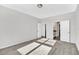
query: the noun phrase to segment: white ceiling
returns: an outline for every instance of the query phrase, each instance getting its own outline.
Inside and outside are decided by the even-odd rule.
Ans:
[[[38,8],[36,4],[6,4],[1,6],[5,6],[12,9],[25,13],[38,18],[45,18],[49,17],[63,14],[71,12],[74,12],[76,9],[77,5],[75,4],[43,4],[43,7],[42,8]]]

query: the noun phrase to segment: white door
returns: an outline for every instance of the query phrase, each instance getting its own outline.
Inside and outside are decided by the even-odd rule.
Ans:
[[[41,35],[45,37],[45,24],[43,22],[41,25]]]
[[[60,40],[63,41],[69,42],[69,20],[63,20],[65,21],[61,21],[60,24]]]
[[[38,26],[37,29],[38,27],[37,31],[38,29],[37,33],[38,31],[37,35],[39,39],[41,36],[41,23],[38,23]]]
[[[48,23],[47,25],[46,23],[46,38],[51,39],[53,39],[53,24],[52,23]]]

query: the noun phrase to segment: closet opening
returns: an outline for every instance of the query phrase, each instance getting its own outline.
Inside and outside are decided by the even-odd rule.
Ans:
[[[60,22],[55,22],[53,25],[53,39],[56,40],[60,40]]]

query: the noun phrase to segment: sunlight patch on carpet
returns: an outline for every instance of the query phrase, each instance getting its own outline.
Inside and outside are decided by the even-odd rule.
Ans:
[[[34,42],[30,44],[25,46],[18,49],[16,50],[23,55],[27,54],[27,53],[35,48],[41,44]]]
[[[37,40],[37,41],[42,43],[48,40],[49,39],[43,38],[39,40]]]
[[[41,46],[35,50],[31,53],[28,55],[48,55],[48,54],[50,51],[52,47],[48,47],[48,46],[43,45]]]
[[[56,42],[56,40],[50,40],[50,39],[46,42],[45,43],[45,44],[52,45],[53,46]]]

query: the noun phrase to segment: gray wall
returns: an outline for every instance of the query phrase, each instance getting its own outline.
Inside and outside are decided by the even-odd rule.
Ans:
[[[20,43],[31,40],[37,38],[37,27],[38,19],[34,17],[30,16],[26,14],[21,13],[17,11],[12,10],[8,8],[0,6],[0,49],[6,47],[14,45]]]

